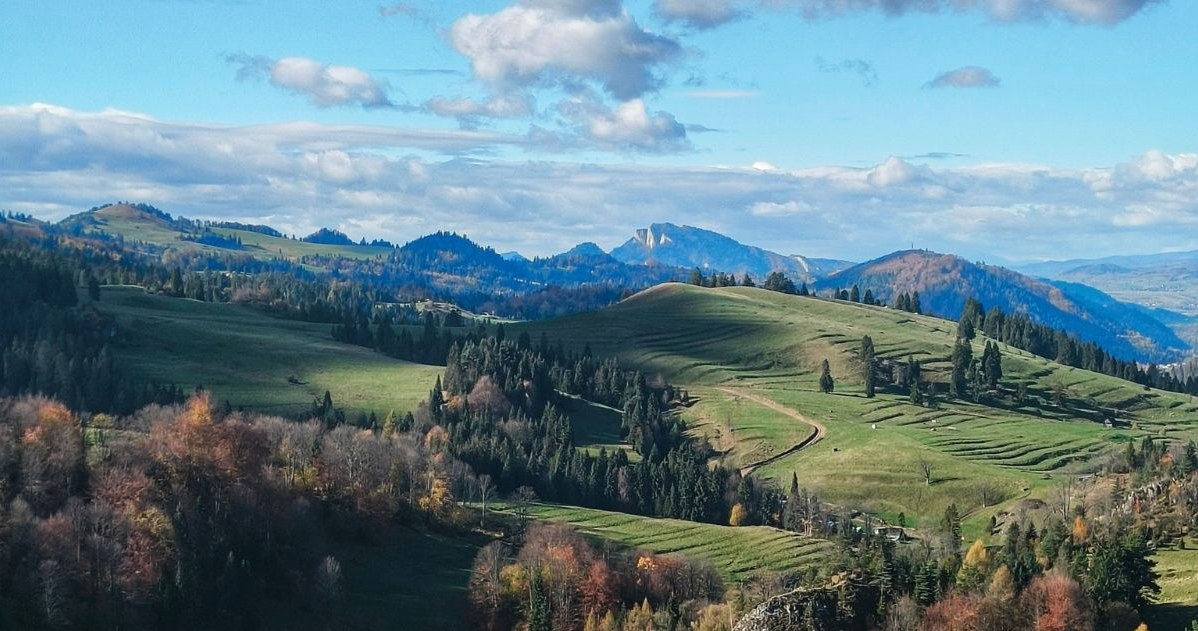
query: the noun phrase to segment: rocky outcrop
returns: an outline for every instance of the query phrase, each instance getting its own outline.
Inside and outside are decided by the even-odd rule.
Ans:
[[[878,588],[854,577],[838,576],[828,587],[799,589],[768,599],[750,611],[737,622],[732,631],[865,631],[871,628],[873,614],[877,611],[879,592]]]

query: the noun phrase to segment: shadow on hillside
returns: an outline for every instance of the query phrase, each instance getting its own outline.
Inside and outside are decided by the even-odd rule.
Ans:
[[[1178,603],[1163,603],[1150,606],[1145,617],[1150,629],[1176,629],[1180,631],[1189,628],[1190,623],[1198,619],[1198,604]]]

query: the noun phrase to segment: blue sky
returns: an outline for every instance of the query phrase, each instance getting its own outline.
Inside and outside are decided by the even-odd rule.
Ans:
[[[995,261],[1198,249],[1198,37],[1198,2],[1135,0],[513,0],[506,2],[411,2],[153,0],[100,3],[9,0],[0,11],[0,207],[55,218],[116,199],[148,202],[178,215],[266,222],[300,234],[326,224],[360,236],[407,240],[436,229],[454,229],[500,249],[547,255],[587,239],[612,248],[645,223],[667,221],[703,226],[781,252],[864,260],[911,244]]]

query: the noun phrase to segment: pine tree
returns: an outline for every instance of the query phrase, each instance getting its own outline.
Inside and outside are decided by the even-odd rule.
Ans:
[[[875,365],[875,353],[872,338],[867,335],[862,337],[861,346],[861,357],[865,394],[867,398],[873,398],[875,395],[876,382]]]
[[[833,392],[834,388],[834,380],[830,373],[830,366],[828,360],[824,358],[821,368],[821,375],[819,381],[820,391],[825,394]]]

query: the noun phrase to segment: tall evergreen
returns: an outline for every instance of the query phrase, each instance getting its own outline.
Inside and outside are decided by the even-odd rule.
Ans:
[[[871,398],[875,397],[876,379],[875,354],[872,338],[867,335],[862,337],[860,356],[862,367],[863,379],[865,394],[867,398]]]
[[[830,367],[828,359],[824,359],[821,366],[821,374],[819,382],[820,391],[825,394],[833,392],[834,388],[834,380],[830,373]]]

